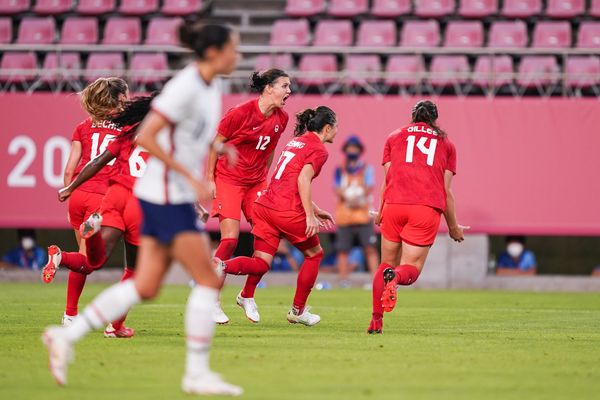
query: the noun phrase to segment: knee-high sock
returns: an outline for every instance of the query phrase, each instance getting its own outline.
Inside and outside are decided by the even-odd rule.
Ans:
[[[196,286],[192,290],[187,302],[185,318],[185,324],[187,351],[186,356],[186,375],[193,377],[201,375],[209,371],[209,351],[215,331],[215,324],[212,314],[216,303],[218,299],[218,290],[204,286]]]
[[[385,284],[383,277],[383,271],[387,268],[392,268],[392,266],[383,262],[378,268],[375,273],[373,277],[372,288],[372,314],[375,319],[382,318],[383,314],[383,308],[381,303],[381,299]]]
[[[121,282],[125,281],[131,278],[133,278],[134,274],[134,270],[133,268],[125,267],[124,272],[121,278]],[[112,325],[115,330],[119,330],[122,327],[125,320],[127,316],[127,314],[124,315],[124,316],[117,320],[112,322]]]
[[[233,255],[237,247],[238,240],[233,238],[225,238],[220,241],[218,248],[215,253],[215,257],[219,258],[224,261],[230,259]]]
[[[418,279],[419,275],[419,271],[416,267],[411,265],[405,264],[406,265],[401,265],[394,268],[396,275],[395,280],[397,284],[402,285],[410,285],[414,283]]]
[[[103,266],[106,260],[105,247],[105,243],[100,232],[99,232],[86,239],[86,250],[87,256],[89,263],[94,269],[98,269]]]
[[[90,330],[103,327],[109,322],[119,318],[129,311],[131,307],[140,302],[141,299],[132,279],[130,279],[112,286],[105,290],[92,301],[74,320],[72,324],[64,329],[66,339],[72,342],[76,342],[83,338]]]
[[[323,252],[322,251],[311,257],[305,257],[304,261],[300,269],[297,280],[297,285],[293,303],[293,307],[297,309],[300,315],[303,311],[308,297],[317,278],[320,264],[323,257]]]
[[[72,316],[76,316],[78,313],[78,303],[86,281],[87,275],[79,273],[73,271],[69,271],[68,278],[67,288],[66,305],[65,314]]]
[[[245,285],[240,295],[245,298],[253,298],[254,296],[255,290],[263,275],[269,271],[269,264],[263,259],[255,257],[237,257],[225,262],[226,265],[225,272],[229,274],[248,275]]]
[[[76,252],[61,252],[61,261],[60,265],[65,267],[72,271],[83,274],[90,274],[93,270],[93,266],[90,264],[86,255]]]

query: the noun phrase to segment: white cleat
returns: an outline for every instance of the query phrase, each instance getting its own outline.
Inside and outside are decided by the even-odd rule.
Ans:
[[[97,212],[93,212],[87,220],[82,223],[79,229],[81,237],[84,239],[88,239],[89,238],[100,231],[102,222],[102,216]]]
[[[229,318],[223,311],[219,300],[215,305],[215,308],[213,312],[213,317],[214,321],[218,324],[226,324],[229,322]]]
[[[294,312],[294,309],[290,309],[287,315],[287,321],[293,324],[299,323],[308,326],[313,326],[320,322],[321,319],[319,315],[313,314],[309,312],[310,307],[305,307],[302,314],[298,315]]]
[[[49,355],[49,368],[52,375],[57,383],[63,386],[67,384],[67,377],[68,365],[73,359],[74,352],[71,344],[66,339],[62,331],[64,328],[53,326],[46,329],[42,337],[42,340],[48,351]]]
[[[258,312],[256,303],[254,298],[245,298],[241,296],[241,292],[237,296],[236,301],[239,306],[244,309],[245,314],[248,320],[254,323],[258,323],[260,320],[260,316]]]
[[[76,316],[70,316],[65,313],[62,318],[62,325],[63,327],[67,327],[71,325]]]
[[[212,372],[207,373],[197,377],[192,377],[184,376],[182,383],[182,389],[186,394],[209,395],[218,395],[239,396],[243,394],[243,388],[228,383],[223,380],[220,375]]]

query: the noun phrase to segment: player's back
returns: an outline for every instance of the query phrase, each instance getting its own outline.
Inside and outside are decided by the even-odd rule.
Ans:
[[[135,134],[126,134],[120,136],[109,145],[108,150],[116,156],[116,161],[115,168],[117,172],[109,181],[119,183],[128,189],[132,189],[136,178],[142,177],[146,169],[146,162],[150,154],[143,148],[136,145],[135,138]]]

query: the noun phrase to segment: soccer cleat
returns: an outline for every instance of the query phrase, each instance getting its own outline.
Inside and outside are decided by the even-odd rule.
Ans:
[[[229,319],[222,309],[220,302],[219,301],[215,304],[215,308],[213,312],[213,317],[214,321],[218,324],[227,324],[229,321]]]
[[[287,315],[287,319],[289,323],[295,324],[297,323],[302,324],[308,326],[313,326],[320,322],[321,319],[319,315],[313,314],[309,312],[310,307],[305,307],[302,314],[297,314],[294,308],[290,309]]]
[[[384,311],[386,312],[390,312],[395,308],[397,298],[396,293],[396,287],[397,285],[395,280],[396,274],[393,268],[386,268],[383,272],[383,277],[385,284],[381,299],[381,303]]]
[[[241,292],[237,296],[236,301],[239,306],[244,309],[247,319],[254,323],[258,323],[260,320],[260,316],[258,312],[256,303],[254,298],[245,298],[241,296]]]
[[[42,278],[45,283],[49,283],[53,280],[57,270],[58,270],[62,257],[60,248],[58,246],[52,245],[48,249],[48,261],[46,265],[42,270]]]
[[[383,323],[383,319],[381,318],[372,318],[367,332],[369,334],[382,334]]]
[[[82,223],[79,229],[81,237],[84,239],[88,239],[93,235],[100,231],[101,227],[102,220],[102,216],[98,213],[94,211],[87,220]]]
[[[64,315],[63,313],[62,324],[63,327],[67,327],[71,325],[76,316],[70,316],[65,313]]]
[[[135,333],[134,329],[123,326],[119,329],[115,329],[112,325],[113,324],[109,324],[106,328],[104,332],[104,337],[107,338],[131,338],[133,337]]]
[[[182,389],[186,394],[209,395],[220,395],[239,396],[243,394],[243,388],[225,382],[220,375],[209,371],[208,373],[195,377],[184,376],[182,383]]]
[[[56,382],[60,385],[67,385],[67,380],[68,365],[73,359],[73,349],[71,344],[67,341],[62,332],[63,328],[57,326],[53,326],[46,329],[43,334],[42,340],[49,353],[49,369]]]

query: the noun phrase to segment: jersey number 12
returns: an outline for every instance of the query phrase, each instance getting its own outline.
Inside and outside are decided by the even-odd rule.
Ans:
[[[260,136],[259,139],[258,143],[256,147],[256,150],[266,150],[267,147],[270,142],[271,139],[270,136]]]
[[[416,146],[423,154],[427,155],[427,159],[426,161],[427,165],[432,166],[434,161],[435,153],[437,145],[437,139],[425,137],[422,137],[417,141]],[[406,163],[413,163],[413,158],[416,138],[414,135],[410,135],[406,139],[408,143],[406,153]],[[426,144],[429,139],[431,141],[428,148]]]

